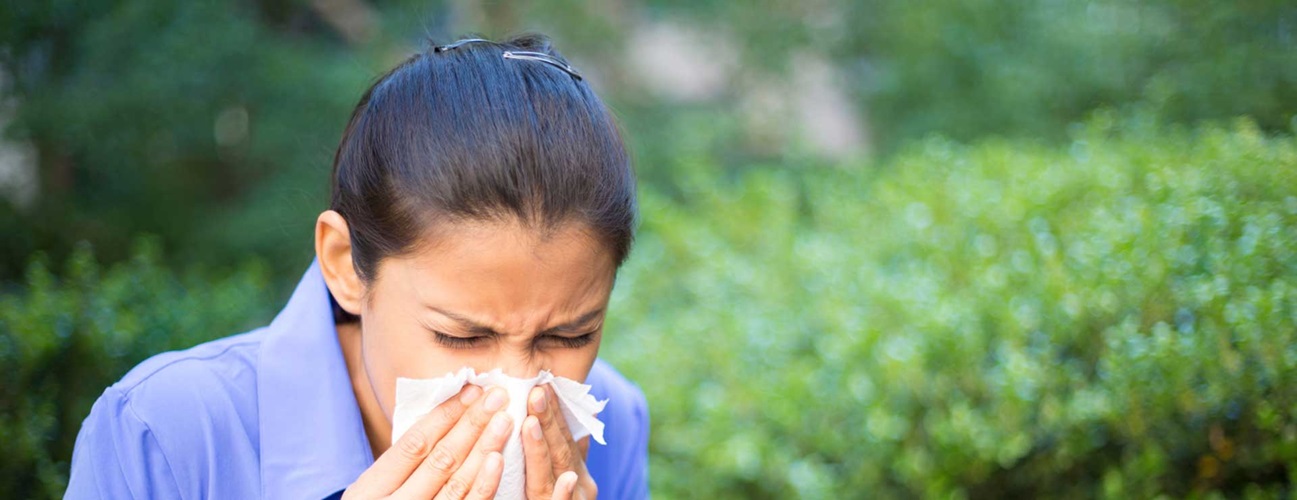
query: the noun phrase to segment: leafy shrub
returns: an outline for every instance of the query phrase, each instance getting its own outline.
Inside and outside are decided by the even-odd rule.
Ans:
[[[534,28],[553,34],[564,51],[601,76],[591,79],[624,119],[646,182],[670,190],[676,173],[660,168],[697,137],[682,137],[678,130],[714,135],[708,145],[737,166],[754,155],[796,149],[752,135],[737,113],[748,96],[773,82],[797,80],[785,72],[808,59],[825,59],[840,71],[850,102],[867,121],[870,144],[885,153],[933,133],[967,142],[990,136],[1063,138],[1067,127],[1102,106],[1150,109],[1166,122],[1191,122],[1251,115],[1267,131],[1291,130],[1297,101],[1297,5],[1290,0],[1250,0],[1247,3],[1208,0],[1002,2],[989,0],[646,0],[612,8],[597,0],[541,0],[535,2],[427,2],[414,0],[363,2],[373,8],[340,10],[335,3],[108,0],[98,2],[11,1],[0,11],[0,135],[31,143],[38,159],[39,195],[32,207],[16,208],[0,198],[0,280],[20,280],[27,254],[39,249],[62,260],[75,241],[91,240],[102,259],[125,260],[132,236],[141,232],[159,235],[173,263],[235,262],[252,253],[272,263],[272,270],[292,269],[310,250],[295,243],[310,237],[312,214],[327,205],[329,161],[347,117],[369,80],[415,49],[427,33],[442,39],[473,30],[497,34]],[[646,20],[677,22],[716,34],[734,49],[734,81],[714,100],[701,105],[670,105],[644,87],[634,35]],[[348,10],[364,27],[371,12],[378,26],[369,42],[349,41],[322,13]],[[720,128],[722,133],[690,128],[700,120],[716,125],[718,113],[735,122]]]
[[[1249,122],[1192,131],[1163,131],[1139,122],[1115,123],[1103,114],[1075,133],[1069,148],[991,141],[967,147],[939,139],[917,143],[877,169],[793,171],[774,167],[727,179],[707,156],[682,158],[680,168],[698,173],[682,203],[646,192],[639,245],[619,280],[604,355],[641,383],[651,403],[653,490],[661,497],[852,497],[973,496],[1153,497],[1159,494],[1291,494],[1297,467],[1297,146],[1292,137],[1265,137]]]
[[[0,226],[16,236],[1,240],[0,278],[19,280],[27,254],[38,249],[62,260],[77,241],[92,241],[98,254],[112,261],[127,260],[133,236],[142,232],[157,235],[169,250],[165,257],[174,262],[236,262],[253,253],[284,270],[310,253],[290,243],[311,237],[311,219],[327,202],[330,153],[367,82],[392,56],[347,50],[340,40],[329,36],[327,25],[306,21],[312,7],[288,3],[130,0],[113,0],[96,3],[51,5],[46,2],[21,2],[0,15],[0,99],[16,95],[12,128],[0,132],[30,141],[37,151],[40,186],[34,205],[21,210],[0,199]],[[371,61],[373,68],[358,63],[358,58]]]
[[[38,258],[29,266],[24,290],[0,295],[0,362],[6,368],[0,372],[0,442],[5,443],[6,452],[0,455],[0,490],[17,498],[61,497],[66,483],[72,448],[82,421],[101,392],[145,357],[164,351],[188,347],[210,339],[237,333],[268,322],[280,302],[270,296],[266,268],[251,263],[221,277],[192,272],[182,278],[158,264],[157,243],[146,240],[137,245],[132,260],[103,269],[95,261],[88,246],[80,246],[69,259],[61,277],[56,277],[43,258]]]
[[[1297,462],[1297,145],[1291,137],[1266,137],[1250,124],[1169,131],[1138,121],[1115,122],[1102,114],[1074,133],[1067,148],[991,140],[968,146],[937,139],[915,144],[873,169],[754,168],[737,175],[703,152],[679,157],[670,168],[689,176],[671,196],[646,187],[638,246],[618,280],[603,354],[645,389],[652,413],[651,480],[659,498],[996,496],[1139,497],[1217,493],[1246,497],[1291,494]],[[58,279],[39,258],[28,269],[26,287],[0,296],[0,433],[9,450],[0,461],[0,486],[20,497],[59,496],[75,434],[94,397],[144,356],[263,325],[284,301],[268,292],[265,268],[253,264],[224,276],[190,271],[179,278],[159,265],[156,247],[145,244],[132,261],[100,270],[86,249],[78,250]]]

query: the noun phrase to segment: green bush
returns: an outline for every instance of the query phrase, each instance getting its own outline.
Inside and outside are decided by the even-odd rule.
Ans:
[[[1145,107],[1165,121],[1184,124],[1249,115],[1265,130],[1288,131],[1294,124],[1294,103],[1297,99],[1297,39],[1291,34],[1297,19],[1297,5],[1289,0],[1214,1],[1210,0],[1070,0],[1048,1],[960,0],[824,0],[811,3],[786,0],[739,2],[720,0],[645,0],[653,19],[675,20],[732,38],[741,72],[760,82],[790,71],[809,56],[832,59],[873,135],[872,142],[884,154],[933,133],[965,141],[996,136],[1064,139],[1067,127],[1101,108]],[[526,14],[549,20],[597,51],[609,52],[604,32],[578,28],[591,21],[537,1]],[[648,115],[636,120],[667,118]]]
[[[1269,496],[1291,494],[1297,462],[1297,141],[1263,135],[1252,124],[1171,131],[1136,121],[1116,121],[1101,115],[1076,132],[1066,148],[995,140],[969,146],[936,139],[914,144],[887,163],[869,168],[753,168],[737,174],[703,153],[678,157],[670,168],[688,176],[669,197],[649,186],[642,194],[644,222],[634,254],[619,278],[603,355],[644,388],[652,412],[651,479],[655,497],[1048,497]],[[40,258],[28,270],[26,287],[0,294],[0,360],[8,365],[0,385],[0,438],[10,449],[0,461],[0,486],[22,498],[60,495],[77,426],[100,391],[146,355],[263,325],[284,302],[270,293],[263,266],[251,265],[233,273],[172,273],[159,265],[156,248],[146,244],[132,261],[101,270],[83,248],[57,278]]]
[[[1064,139],[1069,126],[1100,107],[1147,109],[1167,122],[1184,123],[1251,115],[1265,131],[1292,130],[1297,100],[1297,4],[1289,0],[1214,1],[1210,0],[1067,0],[1039,2],[972,0],[825,0],[815,1],[643,0],[612,8],[600,0],[543,0],[532,2],[474,2],[383,0],[370,2],[105,0],[94,2],[9,0],[0,20],[0,135],[34,146],[40,187],[32,206],[16,207],[0,195],[0,280],[19,281],[28,255],[40,249],[61,261],[76,241],[87,240],[108,261],[125,260],[133,234],[154,233],[166,243],[169,263],[230,263],[255,253],[278,272],[309,256],[310,218],[327,204],[329,160],[351,110],[369,81],[419,47],[425,34],[444,39],[475,30],[495,36],[534,28],[554,35],[558,46],[596,76],[590,80],[622,118],[646,183],[673,190],[676,173],[664,168],[679,151],[701,142],[732,167],[797,148],[796,144],[774,144],[743,121],[749,98],[798,79],[788,71],[808,59],[829,61],[869,133],[868,145],[885,154],[932,133],[968,142],[991,136]],[[703,103],[671,104],[651,91],[635,62],[638,29],[650,21],[675,22],[717,35],[734,53],[717,64],[734,69],[726,91]],[[352,14],[357,27],[375,21],[370,38],[351,39],[323,13],[342,10]]]
[[[921,141],[878,168],[792,172],[778,166],[727,179],[711,157],[681,158],[680,170],[697,173],[682,203],[644,192],[644,225],[633,257],[619,279],[604,355],[644,387],[653,417],[651,485],[660,498],[763,497],[1148,497],[1220,492],[1235,496],[1291,494],[1297,468],[1297,144],[1292,137],[1266,137],[1249,122],[1192,131],[1158,131],[1150,125],[1098,116],[1062,148],[992,141],[966,147],[942,140]]]
[[[152,233],[165,243],[169,262],[229,264],[253,253],[284,270],[311,253],[305,248],[285,243],[311,238],[312,218],[327,201],[331,155],[352,108],[369,81],[394,55],[350,47],[330,34],[326,24],[310,22],[293,29],[294,19],[310,15],[311,5],[294,2],[112,0],[82,4],[21,1],[0,14],[0,98],[16,95],[12,126],[0,133],[28,141],[37,149],[39,189],[34,205],[18,209],[0,196],[0,228],[14,235],[0,242],[0,279],[19,280],[26,256],[38,248],[62,260],[77,241],[93,242],[97,254],[112,261],[127,259],[134,234]]]
[[[204,341],[237,333],[268,322],[282,300],[270,296],[266,268],[251,263],[214,279],[212,273],[190,273],[180,277],[160,265],[156,242],[146,240],[137,245],[132,260],[103,269],[95,262],[88,246],[82,245],[72,255],[60,277],[56,277],[43,258],[36,258],[27,270],[25,289],[0,294],[0,363],[6,368],[0,372],[0,440],[7,450],[0,457],[0,490],[15,498],[61,497],[66,483],[73,445],[82,421],[101,392],[144,358],[162,351],[184,348]]]
[[[1256,0],[1243,3],[1200,0],[1010,2],[994,0],[946,0],[917,7],[904,0],[847,2],[852,29],[844,33],[844,52],[849,58],[863,53],[871,68],[859,89],[869,114],[880,127],[878,141],[886,149],[935,132],[964,141],[993,135],[1062,138],[1068,125],[1103,107],[1147,107],[1166,122],[1185,123],[1249,115],[1265,130],[1289,131],[1294,124],[1294,102],[1297,98],[1297,47],[1289,28],[1297,19],[1297,6],[1287,0]]]

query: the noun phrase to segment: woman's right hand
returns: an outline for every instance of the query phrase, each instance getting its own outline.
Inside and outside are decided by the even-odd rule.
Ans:
[[[507,392],[497,386],[487,391],[484,398],[482,388],[468,384],[457,396],[444,402],[419,420],[346,489],[343,499],[375,499],[380,498],[409,499],[488,499],[493,497],[499,484],[503,468],[501,452],[512,428],[512,421],[504,412],[508,399]]]

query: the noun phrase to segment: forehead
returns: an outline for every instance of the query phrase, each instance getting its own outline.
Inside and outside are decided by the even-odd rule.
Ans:
[[[457,222],[444,224],[424,235],[418,250],[407,255],[382,259],[374,292],[381,294],[401,294],[428,305],[499,317],[561,314],[602,304],[611,290],[615,273],[612,253],[579,224],[565,224],[544,232],[513,222]]]

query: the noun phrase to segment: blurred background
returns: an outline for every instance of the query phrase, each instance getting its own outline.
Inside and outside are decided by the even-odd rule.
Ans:
[[[267,324],[311,260],[313,220],[326,205],[332,152],[354,104],[371,81],[414,51],[473,32],[496,38],[523,31],[546,32],[606,99],[627,133],[641,180],[642,225],[632,257],[620,275],[602,355],[640,385],[651,403],[651,487],[658,498],[1019,497],[1290,497],[1297,493],[1297,16],[1297,5],[1285,0],[815,1],[539,0],[529,2],[368,0],[15,0],[0,6],[0,444],[0,497],[61,497],[76,432],[98,393],[147,356]]]

